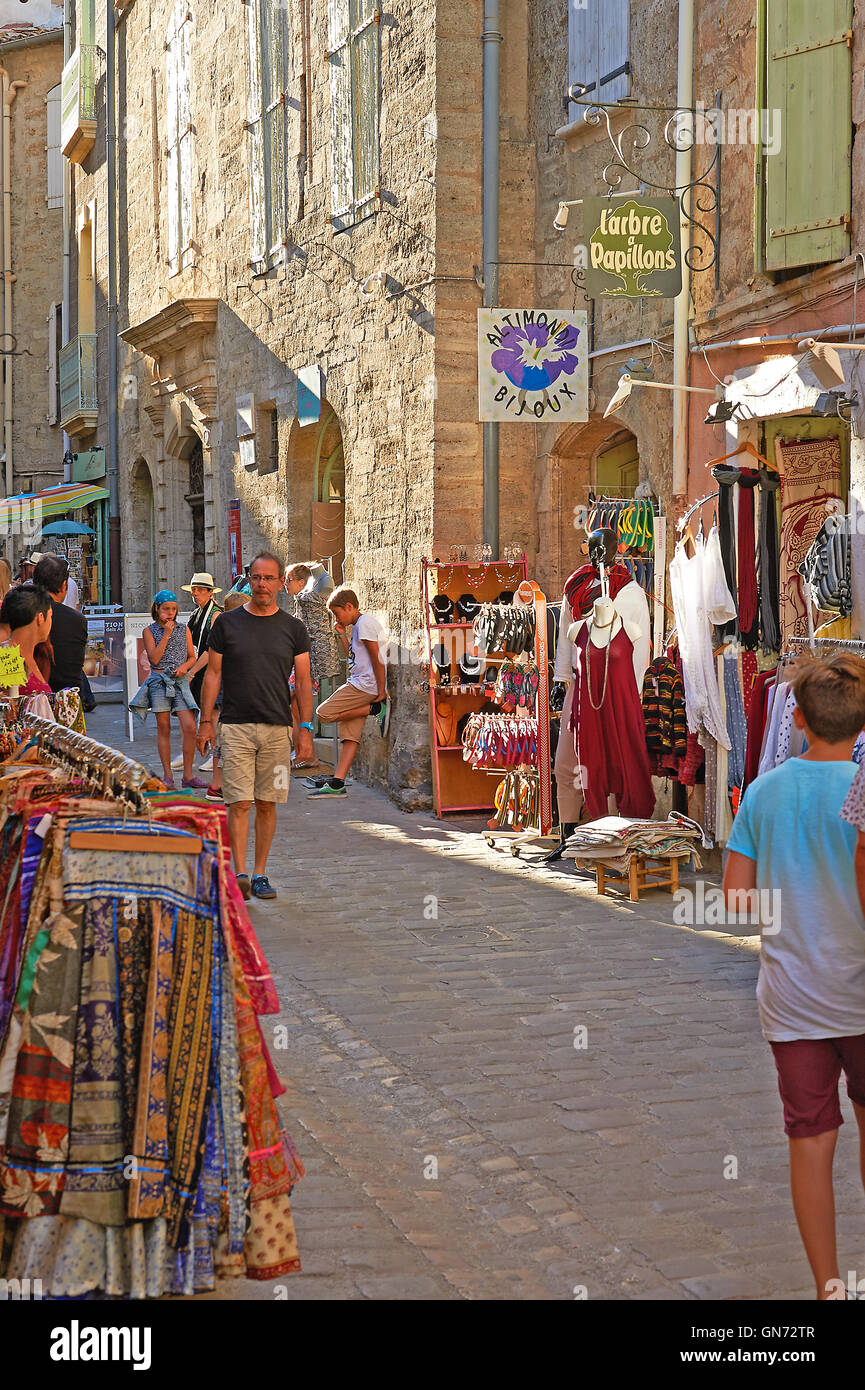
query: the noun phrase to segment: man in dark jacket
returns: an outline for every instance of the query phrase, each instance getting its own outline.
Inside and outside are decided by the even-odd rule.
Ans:
[[[87,639],[87,622],[82,614],[64,604],[68,588],[69,568],[67,560],[63,556],[46,555],[37,562],[33,577],[34,583],[45,588],[52,597],[53,616],[51,634],[53,653],[49,681],[52,691],[58,691],[69,687],[80,689]]]

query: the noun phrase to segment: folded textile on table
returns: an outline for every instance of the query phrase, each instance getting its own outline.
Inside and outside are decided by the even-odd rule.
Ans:
[[[697,850],[699,843],[711,848],[701,826],[678,813],[672,811],[666,821],[646,820],[609,816],[578,826],[568,840],[563,856],[577,860],[602,861],[611,868],[626,869],[635,857],[694,857],[697,868],[701,866]]]

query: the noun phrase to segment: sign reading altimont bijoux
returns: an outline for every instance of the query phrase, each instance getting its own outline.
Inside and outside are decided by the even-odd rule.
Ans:
[[[583,203],[584,231],[588,244],[586,272],[586,292],[593,298],[624,296],[638,298],[655,296],[673,298],[680,294],[682,283],[680,221],[681,214],[678,201],[671,197],[649,198],[636,195],[633,199],[585,198]]]
[[[481,308],[478,312],[478,382],[479,416],[480,421],[518,421],[529,424],[547,420],[588,421],[588,350],[587,312],[583,310]]]

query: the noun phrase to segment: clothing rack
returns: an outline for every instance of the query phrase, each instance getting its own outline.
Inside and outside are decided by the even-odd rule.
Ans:
[[[707,502],[715,498],[719,498],[719,489],[701,498],[689,507],[688,509],[676,523],[676,529],[681,533],[693,514]]]
[[[126,800],[137,810],[144,810],[146,805],[141,789],[151,776],[142,765],[104,744],[62,725],[38,717],[25,715],[22,721],[36,739],[42,751],[53,761],[61,763],[110,795]]]
[[[819,647],[845,650],[855,654],[865,655],[865,639],[854,639],[827,637],[792,636],[788,638],[785,647],[792,644],[801,645],[808,645],[813,650]]]

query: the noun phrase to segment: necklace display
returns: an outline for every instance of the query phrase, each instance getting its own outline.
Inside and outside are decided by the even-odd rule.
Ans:
[[[591,636],[592,629],[596,627],[601,630],[612,627],[617,615],[615,611],[609,623],[603,624],[595,621],[589,622],[589,632],[586,647],[586,686],[591,706],[597,712],[602,708],[607,692],[611,638],[606,644],[605,653],[603,686],[600,700],[597,704],[592,696],[591,675],[591,660],[590,656]]]

